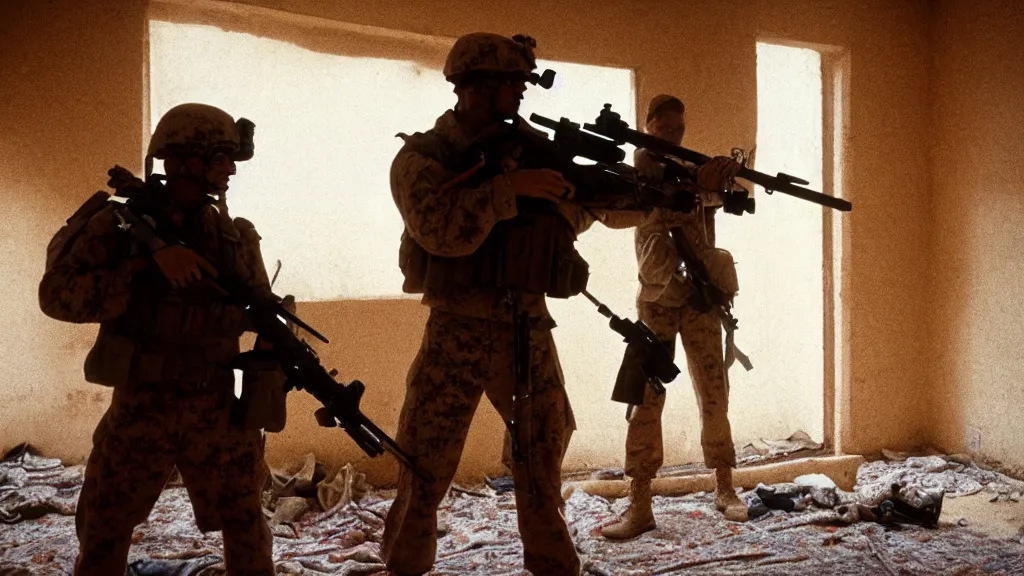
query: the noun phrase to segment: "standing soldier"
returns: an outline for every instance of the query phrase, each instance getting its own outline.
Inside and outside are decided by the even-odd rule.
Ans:
[[[580,562],[562,512],[561,467],[565,444],[575,426],[551,332],[554,325],[545,304],[545,294],[565,297],[582,289],[586,265],[572,247],[576,234],[591,224],[594,218],[568,202],[574,190],[557,171],[518,169],[515,148],[502,155],[500,172],[484,179],[472,158],[468,172],[464,160],[474,143],[505,120],[515,118],[535,61],[531,37],[475,33],[458,38],[447,58],[443,71],[458,97],[457,106],[438,117],[433,129],[408,137],[392,164],[391,191],[405,224],[401,254],[406,292],[423,293],[423,303],[431,308],[420,351],[410,370],[397,439],[437,480],[432,484],[400,469],[397,495],[387,517],[381,555],[394,575],[419,575],[431,570],[436,555],[437,509],[456,471],[469,427],[481,396],[486,395],[511,432],[516,461],[512,463],[520,534],[523,542],[525,568],[540,576],[579,575]],[[565,272],[552,278],[550,270]]]
[[[261,421],[257,414],[239,414],[230,362],[239,354],[239,337],[247,327],[245,313],[202,280],[209,276],[230,275],[261,292],[270,293],[255,228],[244,219],[231,220],[215,207],[214,195],[224,199],[236,162],[252,158],[251,123],[204,104],[183,104],[168,111],[160,120],[151,139],[146,160],[148,177],[153,159],[164,161],[166,177],[153,176],[145,183],[118,166],[110,171],[112,188],[139,205],[187,245],[169,244],[157,250],[135,243],[117,216],[118,205],[100,193],[78,211],[49,245],[46,271],[39,287],[40,308],[50,317],[72,323],[100,323],[99,335],[85,362],[86,380],[114,388],[112,402],[95,431],[76,514],[80,550],[74,573],[79,576],[124,574],[134,526],[144,521],[176,466],[190,495],[200,531],[222,530],[228,575],[273,575],[272,537],[262,513],[260,493],[267,474],[259,428],[278,429],[284,422]]]
[[[715,249],[714,215],[721,202],[716,192],[727,188],[741,165],[720,156],[695,171],[697,185],[701,192],[702,203],[695,213],[682,213],[656,208],[646,215],[634,233],[640,284],[637,304],[639,317],[674,354],[676,334],[681,337],[701,415],[701,441],[706,465],[716,473],[716,506],[730,521],[747,521],[747,508],[733,490],[732,471],[736,464],[728,413],[728,390],[724,362],[721,320],[714,310],[702,313],[693,309],[687,302],[693,287],[677,273],[682,259],[669,233],[684,234],[698,256],[706,256]],[[601,534],[610,539],[631,538],[656,527],[651,505],[651,482],[664,461],[661,419],[665,396],[647,386],[643,405],[636,407],[631,417],[627,436],[625,473],[631,478],[629,508],[618,522],[604,528]],[[650,102],[646,124],[646,132],[677,145],[681,143],[685,130],[685,109],[681,99],[668,95],[658,95]],[[662,166],[645,149],[637,149],[634,166],[643,174],[655,180],[662,179]]]

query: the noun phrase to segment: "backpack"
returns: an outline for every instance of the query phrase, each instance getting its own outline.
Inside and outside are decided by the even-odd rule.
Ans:
[[[66,255],[73,241],[83,230],[90,219],[107,205],[111,195],[103,191],[98,191],[81,206],[76,211],[57,232],[52,238],[47,246],[45,271],[49,272],[54,265]]]

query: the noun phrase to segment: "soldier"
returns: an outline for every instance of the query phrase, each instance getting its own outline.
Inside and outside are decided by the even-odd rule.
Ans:
[[[112,402],[96,429],[76,513],[76,525],[80,546],[75,575],[124,575],[134,526],[144,521],[176,466],[192,500],[198,527],[204,532],[222,530],[228,575],[273,575],[272,538],[261,508],[261,490],[267,474],[259,422],[242,414],[249,427],[244,429],[231,414],[239,406],[234,394],[234,376],[228,364],[239,353],[239,337],[246,328],[245,312],[203,284],[203,278],[228,274],[269,295],[269,285],[254,225],[240,218],[233,221],[215,207],[214,195],[224,200],[236,163],[252,157],[251,139],[241,138],[239,128],[249,121],[240,118],[238,125],[225,111],[203,104],[183,104],[168,111],[155,127],[146,158],[148,177],[153,159],[164,160],[166,186],[157,175],[144,182],[118,167],[110,171],[117,194],[144,204],[192,250],[176,243],[152,252],[134,242],[118,225],[114,202],[101,202],[92,211],[81,209],[68,223],[77,225],[70,237],[63,228],[48,248],[48,266],[39,288],[40,307],[50,317],[67,322],[100,324],[99,335],[84,364],[87,381],[113,387]]]
[[[701,441],[705,462],[716,474],[716,506],[730,521],[747,521],[747,508],[734,491],[731,472],[736,463],[730,425],[727,417],[728,391],[724,362],[721,319],[713,312],[699,313],[686,304],[692,286],[678,274],[681,258],[669,234],[670,230],[681,228],[698,255],[706,255],[715,245],[714,214],[721,201],[715,191],[725,190],[741,166],[727,157],[718,157],[694,172],[702,201],[697,211],[689,214],[653,209],[634,232],[640,284],[637,304],[639,317],[674,353],[676,335],[681,336],[701,415]],[[627,437],[625,473],[631,478],[629,508],[618,522],[603,528],[602,534],[609,539],[631,538],[656,527],[651,505],[651,481],[664,462],[661,420],[665,396],[647,386],[643,405],[636,407],[630,419]],[[658,95],[650,102],[646,124],[646,132],[677,145],[681,143],[685,130],[685,109],[681,99],[668,95]],[[660,166],[645,149],[637,149],[634,166],[642,173],[656,180],[661,177]]]
[[[381,551],[391,574],[416,575],[430,571],[436,555],[437,509],[456,471],[470,424],[481,396],[485,394],[512,432],[519,456],[512,464],[520,533],[523,543],[525,569],[548,576],[579,575],[580,562],[562,512],[560,472],[565,445],[575,426],[551,332],[554,324],[546,308],[545,295],[578,293],[580,266],[586,266],[571,247],[577,233],[591,225],[595,218],[570,202],[574,188],[557,172],[543,169],[519,169],[515,147],[502,156],[498,173],[485,177],[480,164],[462,162],[475,141],[506,119],[516,118],[529,75],[536,65],[531,37],[475,33],[458,38],[446,60],[444,73],[459,98],[455,108],[444,113],[428,132],[407,137],[391,168],[392,195],[405,223],[401,257],[406,292],[423,293],[423,303],[431,308],[421,348],[409,372],[397,439],[437,479],[432,485],[401,469],[397,496],[387,516]],[[516,350],[529,356],[520,366],[529,373],[531,390],[524,396],[513,374]],[[513,319],[521,319],[524,312],[529,324],[517,347]],[[542,280],[552,268],[566,272],[557,279]],[[521,279],[503,285],[496,277]],[[554,247],[552,255],[543,256],[543,246]],[[526,289],[509,289],[509,285],[527,285]],[[512,253],[530,255],[516,260]]]

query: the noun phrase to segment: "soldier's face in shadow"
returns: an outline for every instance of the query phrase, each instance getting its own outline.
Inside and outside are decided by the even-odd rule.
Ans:
[[[685,131],[685,119],[684,114],[673,110],[659,112],[647,126],[648,133],[676,145],[681,144]]]
[[[172,202],[183,210],[197,207],[205,202],[208,194],[221,194],[227,190],[230,177],[236,173],[235,162],[224,153],[216,153],[208,162],[198,156],[190,156],[185,158],[169,157],[164,162],[165,171],[167,178],[167,188]]]
[[[526,89],[526,85],[525,80],[516,77],[504,79],[497,84],[494,101],[495,111],[501,118],[511,118],[518,114],[523,95]]]
[[[461,111],[471,117],[483,120],[488,116],[491,121],[511,118],[517,115],[526,89],[525,75],[516,75],[492,77],[475,84],[469,85],[459,91],[459,107]]]
[[[236,163],[225,153],[215,153],[206,167],[205,172],[205,177],[210,187],[210,192],[215,193],[223,193],[228,189],[230,177],[236,174]]]

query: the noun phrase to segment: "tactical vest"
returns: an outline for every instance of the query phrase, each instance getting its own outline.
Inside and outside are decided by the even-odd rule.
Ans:
[[[573,297],[586,289],[589,276],[589,265],[575,249],[576,233],[570,223],[558,213],[549,201],[519,197],[517,201],[517,217],[496,224],[482,245],[472,254],[460,257],[441,257],[429,253],[405,231],[401,241],[399,264],[405,278],[402,290],[407,293],[423,293],[427,291],[443,295],[469,289],[509,289],[561,298]],[[447,167],[459,165],[454,151],[434,133],[416,133],[407,139],[401,152],[412,151],[437,161]]]
[[[185,382],[201,386],[233,387],[234,378],[228,363],[239,353],[239,338],[246,327],[243,309],[227,301],[211,289],[200,284],[178,290],[173,290],[155,266],[136,274],[132,281],[131,296],[126,313],[113,320],[101,323],[98,337],[85,362],[86,381],[111,386],[118,386],[130,383]],[[219,270],[235,272],[239,265],[238,254],[241,238],[234,227],[217,226],[214,264]]]

